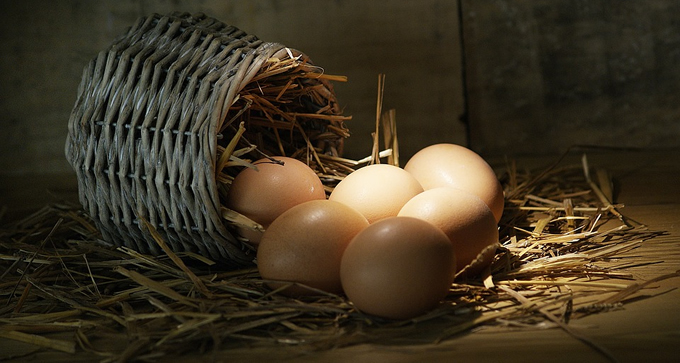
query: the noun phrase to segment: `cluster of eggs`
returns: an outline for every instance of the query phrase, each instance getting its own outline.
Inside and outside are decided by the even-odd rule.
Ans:
[[[403,168],[385,164],[373,164],[357,169],[339,182],[327,199],[320,179],[307,165],[295,159],[280,157],[276,163],[266,158],[257,162],[258,170],[245,169],[234,178],[227,200],[227,207],[243,214],[264,227],[264,232],[244,229],[239,232],[257,247],[257,266],[262,277],[272,289],[287,285],[280,293],[296,296],[323,291],[346,295],[356,308],[366,313],[392,319],[406,319],[415,317],[437,306],[447,295],[454,278],[462,270],[476,274],[492,261],[498,241],[497,224],[502,214],[504,201],[502,188],[493,170],[485,160],[473,151],[455,144],[436,144],[423,149],[414,155]]]

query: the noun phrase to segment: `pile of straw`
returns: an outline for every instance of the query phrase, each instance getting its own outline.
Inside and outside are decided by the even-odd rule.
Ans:
[[[456,281],[440,307],[418,318],[406,321],[391,321],[366,315],[356,310],[345,297],[320,292],[319,296],[300,299],[288,298],[268,289],[254,267],[229,271],[205,257],[189,253],[173,253],[159,237],[156,241],[167,254],[161,257],[147,256],[124,247],[113,247],[103,241],[87,216],[76,206],[64,204],[49,205],[23,220],[4,225],[0,231],[0,290],[4,303],[0,309],[0,337],[33,343],[38,347],[72,353],[82,351],[98,355],[104,362],[131,359],[150,360],[187,353],[197,353],[249,345],[294,345],[312,350],[413,336],[428,337],[431,342],[441,341],[475,328],[538,328],[559,327],[588,342],[569,328],[568,321],[587,315],[621,308],[629,296],[645,286],[626,271],[626,254],[659,234],[629,220],[620,212],[621,206],[612,204],[607,178],[595,183],[592,179],[585,157],[582,165],[554,165],[539,172],[522,172],[511,162],[501,177],[507,197],[505,214],[501,224],[501,246],[492,265],[482,276]],[[637,264],[654,262],[636,260]]]

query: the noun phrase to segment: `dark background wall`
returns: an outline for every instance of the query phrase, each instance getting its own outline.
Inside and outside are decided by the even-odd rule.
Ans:
[[[29,173],[69,173],[70,169],[63,156],[67,120],[74,102],[82,71],[88,61],[107,46],[139,17],[155,12],[166,13],[174,10],[205,13],[270,42],[278,42],[305,52],[328,73],[348,76],[349,82],[335,84],[338,95],[346,114],[354,116],[348,124],[353,134],[346,148],[348,157],[359,158],[370,155],[371,132],[374,127],[378,74],[387,74],[384,107],[397,109],[402,151],[406,156],[434,141],[465,143],[465,130],[458,117],[463,111],[457,2],[453,1],[394,1],[380,2],[357,0],[338,1],[278,0],[206,0],[202,1],[122,0],[87,1],[83,0],[46,0],[12,1],[1,0],[0,5],[0,155],[0,174]]]
[[[463,0],[463,17],[471,136],[469,141],[472,147],[488,154],[556,153],[576,144],[623,147],[674,147],[680,144],[680,2],[668,0],[632,1],[602,0],[573,1],[569,0],[505,0],[479,1]]]
[[[680,148],[680,2],[669,0],[516,0],[460,1],[437,0],[408,1],[208,0],[197,1],[131,0],[38,0],[22,1],[0,0],[0,205],[21,203],[21,199],[8,197],[24,180],[49,186],[51,180],[61,181],[65,188],[75,179],[63,153],[67,122],[85,64],[142,15],[180,10],[206,13],[269,41],[278,42],[305,52],[328,73],[348,76],[349,82],[335,86],[346,113],[355,117],[348,125],[353,132],[346,149],[346,156],[357,159],[370,154],[370,136],[374,122],[378,73],[386,74],[385,108],[396,108],[403,160],[424,146],[437,142],[450,142],[467,145],[486,156],[561,153],[574,144],[626,147]]]

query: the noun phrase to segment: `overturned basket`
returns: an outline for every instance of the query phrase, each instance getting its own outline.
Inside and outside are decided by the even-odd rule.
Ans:
[[[174,13],[166,16],[154,15],[140,19],[124,35],[90,62],[84,71],[75,105],[70,116],[65,155],[77,173],[80,201],[107,241],[156,255],[162,251],[143,221],[148,221],[175,252],[190,251],[233,265],[243,265],[252,262],[252,251],[234,235],[235,226],[224,218],[223,199],[231,179],[248,159],[280,155],[297,157],[305,161],[329,182],[344,171],[325,167],[322,158],[340,156],[343,140],[348,134],[330,81],[343,78],[326,75],[303,54],[276,43],[268,43],[202,14]]]

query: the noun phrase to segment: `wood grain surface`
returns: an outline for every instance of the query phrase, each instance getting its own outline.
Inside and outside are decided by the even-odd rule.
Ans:
[[[351,362],[534,362],[612,362],[607,357],[559,328],[545,329],[478,329],[452,337],[437,344],[431,343],[438,332],[425,327],[417,334],[401,339],[393,339],[329,350],[311,351],[291,346],[259,347],[255,344],[245,344],[239,348],[202,355],[177,357],[176,362]],[[680,149],[626,152],[614,151],[587,153],[591,167],[606,168],[615,180],[616,202],[626,204],[621,211],[627,216],[647,225],[649,229],[667,232],[662,236],[653,238],[623,257],[620,263],[657,262],[628,269],[640,283],[662,275],[676,273],[680,267]],[[619,362],[676,362],[680,339],[680,278],[676,277],[652,284],[629,298],[621,309],[598,314],[570,321],[569,327],[579,335],[608,352]],[[77,362],[96,362],[103,358],[77,348],[77,353],[71,354],[39,349],[32,345],[0,338],[0,360],[12,362],[34,361]],[[553,159],[539,158],[518,159],[518,165],[535,166],[548,165]],[[66,197],[70,178],[66,177],[61,184],[42,179],[44,188],[48,190],[50,185],[61,185],[62,195]],[[564,163],[577,162],[582,154],[574,152],[565,159]],[[124,349],[129,342],[112,339],[108,344]],[[26,206],[40,206],[44,199],[37,198],[29,199]],[[73,336],[56,332],[49,337],[70,340]],[[36,186],[26,183],[27,188]]]

